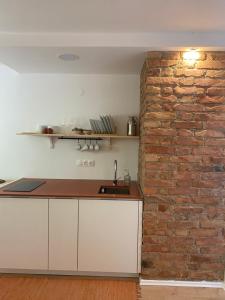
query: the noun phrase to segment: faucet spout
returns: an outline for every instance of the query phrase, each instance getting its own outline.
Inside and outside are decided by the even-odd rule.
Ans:
[[[114,160],[114,176],[113,185],[117,185],[118,181],[117,178],[117,160]]]

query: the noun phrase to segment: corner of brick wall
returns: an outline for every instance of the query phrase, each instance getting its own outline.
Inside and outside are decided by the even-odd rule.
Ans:
[[[184,61],[182,52],[149,52],[141,73],[141,94],[140,127],[141,140],[139,155],[139,178],[144,197],[142,265],[142,277],[149,279],[215,280],[223,280],[225,265],[225,124],[225,52],[202,52],[197,62],[191,65]]]

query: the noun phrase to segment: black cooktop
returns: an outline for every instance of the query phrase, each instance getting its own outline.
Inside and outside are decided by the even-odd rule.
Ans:
[[[35,180],[29,180],[23,179],[18,182],[12,183],[4,187],[3,191],[14,192],[30,192],[34,190],[46,182],[43,180],[39,180],[33,179]]]

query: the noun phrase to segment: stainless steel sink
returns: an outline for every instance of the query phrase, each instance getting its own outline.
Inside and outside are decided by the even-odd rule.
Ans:
[[[98,193],[101,194],[119,194],[128,195],[130,194],[129,187],[127,186],[101,186]]]

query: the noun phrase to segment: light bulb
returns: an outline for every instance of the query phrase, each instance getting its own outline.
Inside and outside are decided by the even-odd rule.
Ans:
[[[194,49],[190,49],[192,50],[189,50],[183,53],[183,58],[184,60],[193,61],[197,61],[195,60],[199,59],[200,55],[198,51]]]

